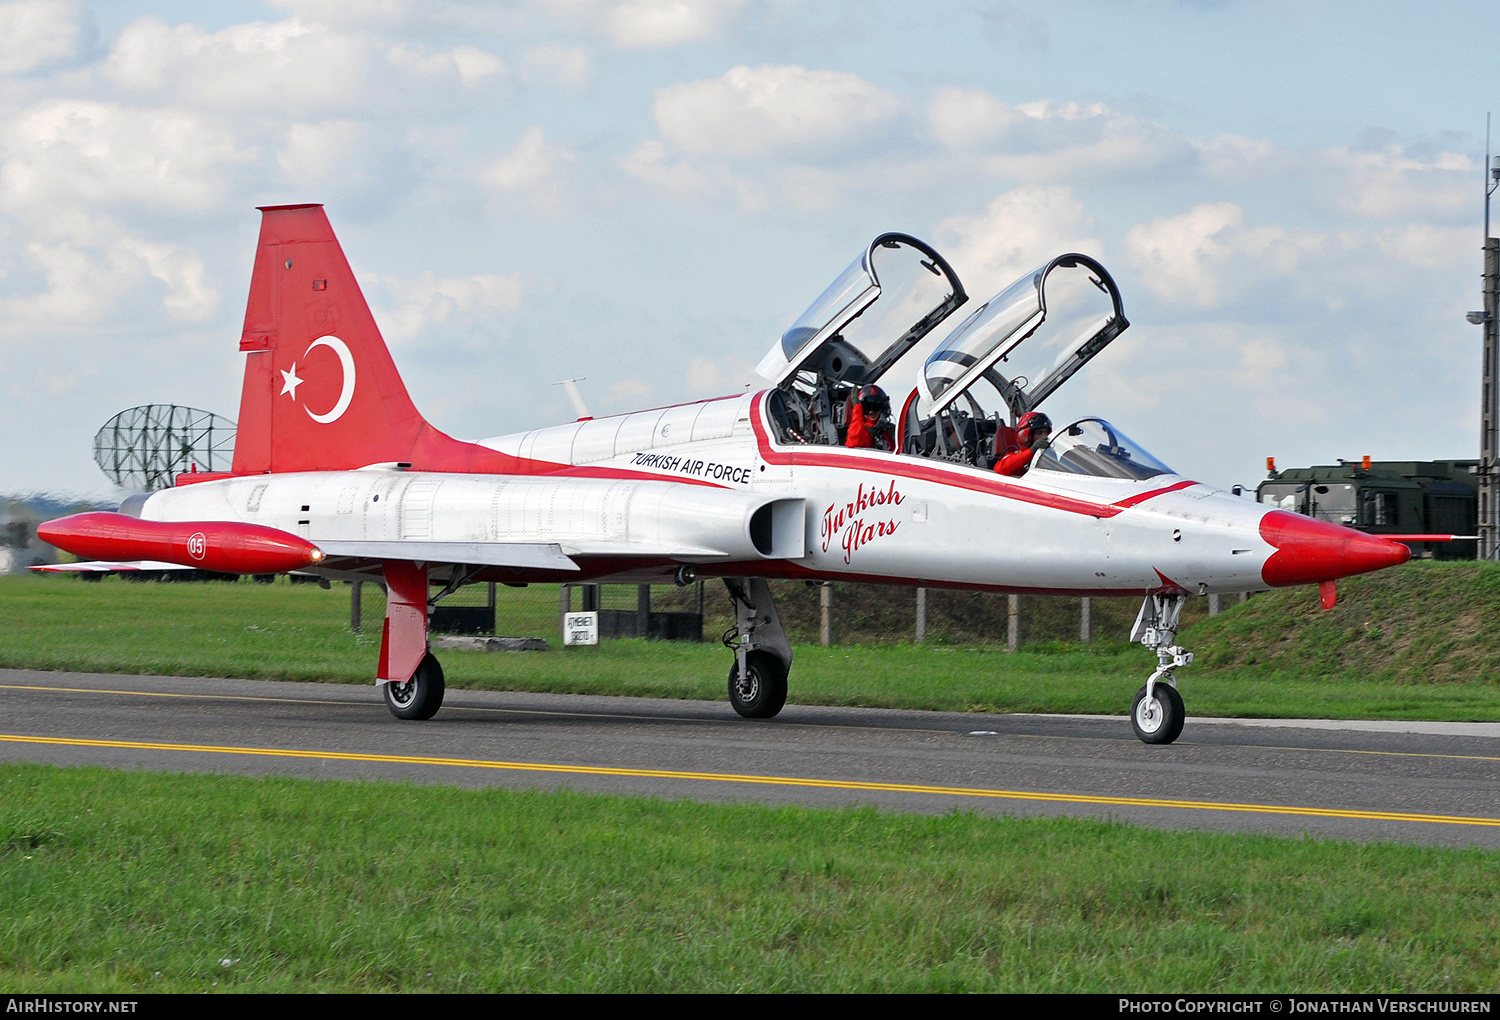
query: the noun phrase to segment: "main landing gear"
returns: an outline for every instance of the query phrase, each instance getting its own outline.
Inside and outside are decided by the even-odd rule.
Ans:
[[[1131,712],[1131,723],[1137,737],[1148,744],[1170,744],[1180,736],[1185,718],[1184,703],[1175,686],[1175,669],[1192,663],[1194,655],[1174,643],[1179,624],[1180,614],[1186,595],[1147,595],[1131,633],[1131,641],[1138,641],[1156,653],[1159,664],[1135,697]]]
[[[725,578],[724,582],[734,603],[737,624],[724,634],[723,644],[735,651],[736,658],[728,676],[728,691],[730,703],[737,713],[746,718],[772,718],[784,707],[787,695],[787,679],[793,656],[790,645],[775,609],[769,586],[764,579]]]
[[[383,566],[383,577],[387,593],[385,618],[377,676],[387,707],[397,718],[405,720],[428,720],[440,709],[445,693],[444,673],[438,661],[429,650],[428,625],[430,604],[428,596],[428,573],[426,564],[401,561],[387,561]],[[450,583],[445,593],[457,588],[457,583]]]
[[[445,682],[443,670],[435,656],[428,651],[409,680],[403,682],[391,681],[381,685],[385,701],[392,714],[402,720],[426,720],[432,718],[441,706],[445,692]]]

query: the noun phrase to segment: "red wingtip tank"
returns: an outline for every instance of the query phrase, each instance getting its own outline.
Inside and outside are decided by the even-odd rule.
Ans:
[[[314,544],[296,535],[260,525],[224,521],[176,522],[149,521],[113,512],[89,512],[50,521],[38,527],[38,536],[53,546],[87,559],[120,560],[155,560],[215,572],[242,574],[269,574],[296,570],[317,564],[324,555]]]

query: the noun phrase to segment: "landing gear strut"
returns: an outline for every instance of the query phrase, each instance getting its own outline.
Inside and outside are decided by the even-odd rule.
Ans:
[[[783,708],[787,694],[787,679],[793,656],[790,645],[775,609],[774,602],[765,579],[724,578],[724,582],[734,603],[736,614],[736,625],[724,634],[723,643],[736,652],[736,659],[729,673],[728,690],[730,703],[737,713],[746,718],[772,718]]]
[[[402,561],[387,561],[382,568],[387,592],[386,612],[377,676],[387,707],[398,718],[405,720],[428,720],[441,706],[445,691],[444,675],[438,660],[430,653],[428,641],[428,572],[425,564]],[[450,583],[449,590],[458,586]]]
[[[1170,744],[1180,736],[1185,717],[1184,705],[1175,683],[1175,669],[1192,663],[1194,654],[1173,643],[1178,629],[1181,609],[1186,596],[1169,594],[1146,596],[1131,633],[1131,641],[1138,641],[1156,653],[1159,664],[1135,697],[1131,713],[1132,726],[1139,740],[1153,744]]]

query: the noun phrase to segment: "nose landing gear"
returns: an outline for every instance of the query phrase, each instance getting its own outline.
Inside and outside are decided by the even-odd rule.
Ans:
[[[1156,653],[1159,664],[1135,697],[1131,712],[1132,728],[1139,739],[1149,744],[1170,744],[1180,736],[1185,718],[1184,704],[1175,684],[1175,669],[1192,663],[1194,655],[1174,643],[1185,596],[1169,594],[1146,596],[1131,633],[1131,641],[1138,641]]]

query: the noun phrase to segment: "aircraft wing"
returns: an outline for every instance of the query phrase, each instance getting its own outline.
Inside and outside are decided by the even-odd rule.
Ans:
[[[318,546],[328,559],[395,560],[571,571],[578,571],[580,566],[554,543],[424,542],[406,540],[394,542],[340,541],[318,541]]]

